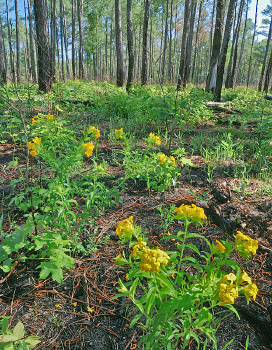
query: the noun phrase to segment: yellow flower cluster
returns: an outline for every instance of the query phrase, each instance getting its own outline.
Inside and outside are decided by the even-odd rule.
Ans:
[[[225,247],[220,241],[216,240],[217,243],[214,247],[214,252],[217,253],[224,253],[226,248]]]
[[[258,241],[253,239],[239,231],[238,230],[235,239],[235,247],[241,254],[246,256],[255,255],[258,248]]]
[[[175,209],[174,212],[180,219],[184,219],[185,218],[195,221],[199,221],[203,219],[207,219],[207,217],[204,212],[203,208],[199,207],[194,204],[190,205],[186,205],[182,204],[180,207]]]
[[[123,129],[124,128],[119,128],[121,129],[115,129],[115,139],[117,140],[121,140],[123,139],[125,135]]]
[[[39,117],[40,119],[39,115],[35,115],[32,119],[32,124],[33,126],[37,126],[38,122]]]
[[[229,273],[229,274],[224,276],[220,281],[219,286],[219,295],[218,293],[219,301],[219,305],[232,304],[234,304],[235,300],[237,299],[239,295],[238,288],[234,282],[236,281],[236,277],[233,273]]]
[[[93,153],[94,148],[94,144],[92,142],[88,142],[90,143],[83,144],[83,147],[85,150],[84,154],[88,157],[91,157]]]
[[[232,273],[230,273],[222,278],[219,283],[219,295],[218,293],[219,301],[219,305],[234,304],[235,300],[239,297],[239,291],[238,286],[241,286],[241,291],[246,295],[247,299],[251,299],[255,300],[258,292],[258,288],[256,284],[252,283],[251,279],[245,271],[243,271],[239,280],[237,284],[236,281],[237,277]]]
[[[165,265],[167,264],[170,257],[165,252],[158,248],[154,249],[151,249],[147,246],[146,241],[145,243],[141,237],[133,247],[132,250],[132,257],[138,259],[136,258],[141,258],[140,269],[143,271],[156,272],[160,272],[161,265]]]
[[[53,120],[54,118],[54,116],[52,114],[48,113],[47,116],[48,121],[49,120]]]
[[[161,144],[161,140],[159,136],[155,135],[154,133],[150,133],[149,136],[148,141],[153,144],[157,146],[159,146]]]
[[[99,129],[94,127],[95,126],[90,126],[88,132],[89,135],[90,133],[92,137],[96,139],[98,139],[100,136],[100,131]]]
[[[172,165],[176,165],[176,162],[174,157],[172,156],[169,157],[169,158],[163,153],[159,153],[158,156],[160,164],[163,164],[169,160],[170,161]]]
[[[32,142],[28,142],[27,145],[28,149],[30,150],[30,154],[34,157],[38,155],[37,146],[39,146],[41,142],[41,138],[39,137],[34,137],[36,138],[32,139]]]
[[[126,219],[121,221],[118,225],[116,229],[116,233],[120,238],[124,238],[125,236],[130,235],[134,232],[133,216],[130,216],[130,217]]]

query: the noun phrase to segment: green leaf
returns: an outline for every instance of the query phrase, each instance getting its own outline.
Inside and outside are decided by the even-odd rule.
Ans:
[[[26,338],[24,342],[25,342],[25,344],[30,348],[28,349],[33,349],[35,346],[41,342],[39,337],[37,336],[30,336]]]
[[[16,339],[20,339],[24,337],[24,326],[22,322],[18,322],[14,328],[13,331],[14,336],[15,336],[18,338]]]
[[[50,274],[51,272],[52,276],[52,279],[56,281],[61,284],[63,283],[63,275],[62,270],[59,266],[54,263],[50,262],[43,262],[36,268],[40,268],[41,270],[40,275],[40,279],[46,279]]]

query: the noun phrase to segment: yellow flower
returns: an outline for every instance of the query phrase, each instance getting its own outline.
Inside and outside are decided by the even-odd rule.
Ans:
[[[91,157],[93,153],[94,148],[94,144],[91,142],[89,143],[83,144],[83,148],[85,149],[85,153],[84,153],[87,157]]]
[[[165,154],[161,153],[158,154],[158,155],[160,163],[163,164],[167,161],[167,156]]]
[[[121,258],[122,255],[120,253],[113,259],[117,259]]]
[[[242,256],[248,257],[252,254],[253,255],[255,255],[258,248],[258,241],[253,239],[239,231],[238,230],[235,239],[235,247],[239,252]]]
[[[256,297],[258,292],[258,288],[256,284],[250,284],[246,285],[243,289],[243,291],[248,298],[251,299],[256,300]]]
[[[161,140],[159,136],[155,135],[154,133],[150,133],[149,136],[148,141],[153,144],[157,146],[159,146],[161,144]]]
[[[34,157],[38,155],[38,153],[36,149],[35,149],[31,151],[30,150],[30,154]]]
[[[87,307],[87,311],[91,313],[93,313],[95,310],[95,308],[93,307]]]
[[[123,128],[119,128],[121,129],[115,129],[115,139],[117,140],[121,140],[123,139],[125,135],[124,136]]]
[[[77,302],[73,302],[72,304],[75,308],[77,306]]]
[[[176,165],[176,161],[174,157],[172,156],[170,156],[170,159],[172,163],[172,165]]]
[[[175,209],[174,212],[178,217],[178,218],[183,219],[187,218],[188,219],[199,222],[199,221],[207,219],[207,217],[204,212],[203,208],[201,208],[197,206],[194,204],[190,205],[186,205],[182,204],[180,207]]]
[[[236,281],[236,276],[232,273],[230,273],[226,275],[221,279],[220,283],[226,283],[230,282],[232,283]]]
[[[95,126],[90,126],[88,132],[89,135],[90,133],[92,137],[96,139],[98,139],[100,136],[100,131],[99,129],[94,127]]]
[[[252,284],[252,280],[251,279],[248,275],[246,271],[243,271],[240,278],[239,283],[240,284]]]
[[[29,142],[28,141],[27,146],[29,150],[34,150],[36,146],[35,145],[33,142]]]
[[[224,253],[226,248],[225,247],[220,241],[216,240],[217,243],[214,247],[214,252],[217,253]]]
[[[122,235],[124,238],[124,236],[132,234],[134,232],[133,217],[134,216],[130,216],[130,217],[126,219],[121,221],[118,225],[116,229],[116,233],[121,239]]]
[[[171,276],[171,278],[175,279],[176,277],[176,273],[173,273],[169,276]]]
[[[137,258],[141,253],[144,247],[147,245],[146,242],[144,242],[142,238],[140,238],[137,243],[137,244],[133,246],[132,251],[132,257]]]
[[[54,116],[52,114],[48,113],[47,116],[48,121],[49,120],[53,120],[54,118]]]
[[[39,117],[40,116],[36,115],[32,118],[32,124],[33,126],[37,126]]]
[[[55,304],[56,309],[57,308],[61,308],[62,306],[59,304]]]
[[[219,288],[219,305],[232,304],[234,304],[235,300],[237,299],[239,295],[238,291],[238,287],[232,283],[228,284],[222,283],[220,283]]]
[[[143,252],[140,257],[142,261],[140,265],[140,269],[143,271],[156,272],[160,272],[160,267],[161,265],[165,265],[167,264],[170,257],[163,251],[158,248],[154,249],[151,249],[147,247],[143,247]]]
[[[41,137],[36,137],[31,141],[35,144],[40,145],[41,141]]]

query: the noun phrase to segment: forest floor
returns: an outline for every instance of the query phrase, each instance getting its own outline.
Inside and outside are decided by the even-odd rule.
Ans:
[[[174,250],[175,241],[164,241],[160,239],[164,231],[159,209],[193,203],[203,208],[208,219],[204,226],[197,227],[193,225],[190,230],[204,236],[211,242],[226,240],[232,241],[237,230],[245,232],[252,238],[257,239],[259,244],[258,251],[245,267],[245,259],[236,254],[235,258],[240,266],[244,267],[258,287],[257,299],[247,304],[245,298],[241,297],[234,303],[241,320],[234,314],[222,320],[216,334],[218,349],[222,349],[230,340],[234,339],[227,349],[272,350],[272,282],[271,278],[272,266],[272,186],[269,178],[261,179],[250,174],[250,167],[244,169],[243,177],[237,175],[236,161],[233,157],[222,159],[218,158],[214,167],[200,150],[207,146],[210,140],[218,140],[229,133],[248,142],[257,136],[259,124],[256,118],[249,117],[243,124],[233,122],[233,114],[224,112],[215,112],[208,120],[191,124],[187,121],[182,128],[182,144],[194,166],[188,167],[180,164],[180,174],[175,187],[160,192],[147,188],[146,182],[140,179],[126,181],[117,201],[98,214],[88,232],[95,243],[88,256],[75,253],[75,264],[71,270],[64,270],[64,283],[60,284],[50,278],[40,279],[36,259],[20,262],[20,255],[16,258],[12,270],[8,273],[0,272],[0,316],[10,316],[10,328],[14,327],[19,320],[23,323],[27,334],[39,336],[41,341],[34,349],[53,349],[129,350],[142,349],[138,344],[143,331],[135,324],[131,329],[129,325],[137,310],[128,298],[112,299],[118,292],[118,279],[126,280],[127,266],[116,266],[115,257],[127,249],[119,244],[115,229],[120,221],[132,216],[135,223],[141,226],[152,246],[156,246],[166,250]],[[14,221],[18,225],[25,223],[25,212],[8,203],[22,190],[22,183],[15,181],[21,178],[26,162],[26,154],[25,147],[14,139],[8,137],[3,139],[0,145],[1,207],[3,214],[3,232],[8,233],[13,230]],[[69,108],[73,108],[73,113],[78,119],[78,126],[82,123],[80,116],[84,116],[84,122],[94,125],[103,131],[97,151],[100,160],[107,163],[106,172],[99,180],[111,189],[117,180],[125,176],[119,145],[112,146],[112,142],[105,135],[112,127],[111,121],[104,116],[97,118],[97,110],[82,105],[62,103],[60,98],[58,102],[59,116],[66,113],[69,120]],[[175,221],[168,229],[174,234],[180,229],[181,224]],[[145,134],[158,131],[152,126],[146,125]],[[84,169],[91,168],[91,158],[84,161]],[[197,349],[196,343],[192,340],[187,349]],[[173,135],[179,135],[180,126],[175,126]],[[87,237],[77,233],[83,244]],[[248,163],[256,155],[247,154]],[[16,165],[8,166],[16,158]],[[161,150],[167,151],[162,143]],[[74,116],[71,125],[77,120]],[[71,98],[78,98],[75,93]],[[31,114],[27,122],[31,122]],[[38,166],[34,172],[39,172]],[[246,347],[247,336],[249,341]],[[238,115],[236,121],[242,116]]]

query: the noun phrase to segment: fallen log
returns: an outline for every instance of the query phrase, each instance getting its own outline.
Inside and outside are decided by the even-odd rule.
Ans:
[[[233,104],[230,102],[218,102],[208,101],[210,102],[206,102],[205,105],[206,106],[210,108],[211,108],[216,111],[221,112],[232,114],[235,113],[242,114],[242,112],[237,109],[232,107]]]
[[[268,94],[263,97],[267,100],[272,100],[272,95],[268,95]]]
[[[65,99],[60,101],[64,103],[79,104],[83,104],[87,106],[94,106],[94,105],[93,101],[87,100],[81,101],[83,100],[81,100]]]

